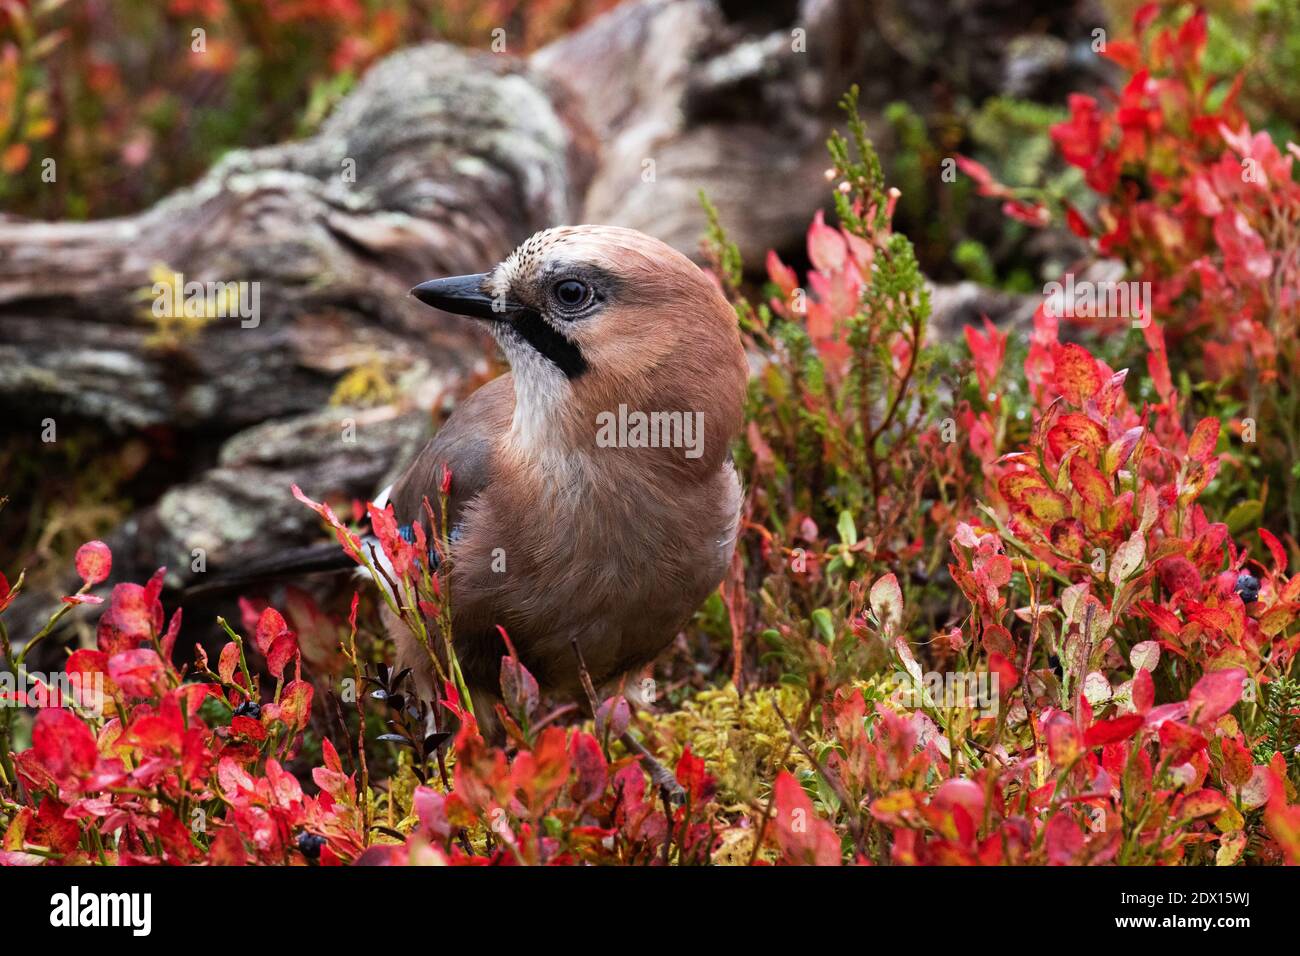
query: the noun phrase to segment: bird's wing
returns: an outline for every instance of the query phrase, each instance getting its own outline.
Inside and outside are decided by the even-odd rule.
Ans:
[[[514,408],[513,376],[505,374],[479,388],[456,409],[393,486],[388,496],[399,524],[410,524],[427,518],[423,502],[427,495],[436,516],[438,509],[439,488],[444,467],[450,469],[452,476],[447,509],[453,535],[464,507],[487,486],[491,479],[491,453],[497,437],[509,428]]]

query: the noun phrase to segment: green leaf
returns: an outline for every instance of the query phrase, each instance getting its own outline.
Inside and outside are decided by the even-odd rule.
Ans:
[[[851,547],[856,544],[858,540],[856,527],[851,512],[846,510],[840,513],[837,526],[837,530],[841,541],[846,545]]]
[[[1235,536],[1258,527],[1263,510],[1263,504],[1260,500],[1251,500],[1241,501],[1230,510],[1225,520],[1230,532]]]
[[[821,607],[813,611],[811,616],[814,627],[823,641],[830,644],[834,639],[835,631],[833,618],[829,610]]]

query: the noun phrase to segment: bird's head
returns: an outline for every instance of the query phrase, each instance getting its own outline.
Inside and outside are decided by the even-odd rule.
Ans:
[[[419,300],[442,310],[486,320],[512,368],[517,398],[511,436],[523,446],[560,441],[581,447],[600,446],[601,424],[610,414],[625,421],[632,412],[694,415],[703,428],[700,447],[676,450],[693,467],[717,466],[740,425],[747,370],[734,312],[711,279],[688,258],[658,240],[631,229],[586,225],[554,228],[534,235],[488,273],[428,281],[411,290]],[[668,459],[674,449],[653,449]]]

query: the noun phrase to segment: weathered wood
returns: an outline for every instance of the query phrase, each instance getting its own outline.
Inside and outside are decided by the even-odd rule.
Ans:
[[[463,323],[431,313],[405,294],[412,284],[427,277],[481,269],[540,227],[572,217],[581,186],[569,157],[573,136],[537,77],[512,60],[430,44],[396,54],[371,71],[316,135],[299,143],[230,154],[199,182],[135,217],[87,224],[0,223],[0,394],[40,403],[44,412],[79,415],[123,429],[159,424],[226,431],[322,406],[339,374],[371,353],[424,356],[444,369],[462,366],[478,352]],[[213,320],[192,341],[175,348],[151,346],[150,291],[156,268],[182,273],[186,280],[256,282],[261,306],[256,328],[234,319]]]
[[[759,268],[768,249],[800,245],[811,212],[825,201],[826,137],[842,119],[836,104],[848,86],[864,73],[863,52],[871,38],[865,5],[848,2],[810,4],[778,3],[736,5],[735,20],[716,3],[659,1],[619,7],[598,22],[537,52],[531,62],[538,70],[578,92],[584,118],[603,144],[600,162],[584,202],[584,219],[630,226],[653,234],[690,255],[696,253],[707,224],[698,198],[701,189],[714,201],[749,266]]]

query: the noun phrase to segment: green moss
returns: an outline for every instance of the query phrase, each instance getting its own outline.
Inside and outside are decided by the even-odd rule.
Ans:
[[[659,756],[672,767],[687,746],[704,761],[717,780],[719,805],[730,808],[751,807],[755,801],[765,799],[778,770],[808,768],[807,761],[796,748],[782,765],[790,740],[781,719],[782,713],[792,725],[798,721],[808,699],[804,689],[791,685],[758,688],[741,696],[730,683],[722,687],[703,690],[672,713],[641,716],[654,727]]]

